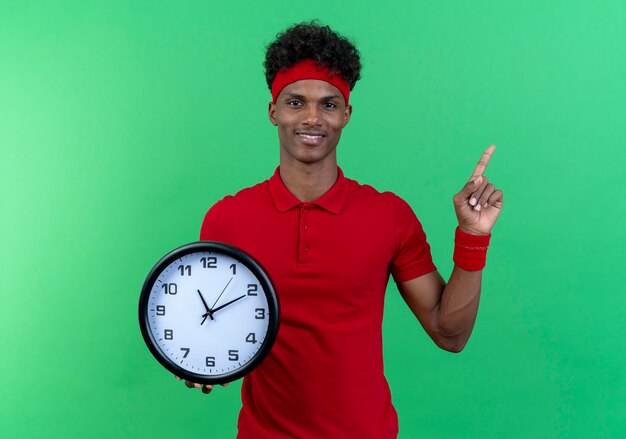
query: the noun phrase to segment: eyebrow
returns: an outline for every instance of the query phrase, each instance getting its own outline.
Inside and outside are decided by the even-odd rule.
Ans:
[[[299,94],[293,93],[286,93],[287,97],[294,99],[305,100],[306,100],[305,96]],[[328,95],[330,96],[325,96],[320,99],[323,101],[328,101],[333,99],[337,99],[341,96],[337,95]]]

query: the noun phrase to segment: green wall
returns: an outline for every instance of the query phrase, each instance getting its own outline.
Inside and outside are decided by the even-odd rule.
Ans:
[[[0,298],[0,434],[4,438],[107,438],[234,437],[239,402],[238,383],[207,396],[187,390],[152,359],[139,334],[136,311],[140,286],[153,263],[170,249],[196,239],[204,212],[215,200],[270,176],[279,159],[276,132],[266,119],[268,96],[261,65],[265,45],[288,24],[317,17],[355,40],[364,58],[363,78],[352,93],[353,116],[340,144],[339,161],[348,176],[402,196],[413,206],[428,235],[435,261],[445,278],[450,274],[454,216],[451,197],[464,183],[485,147],[494,142],[498,147],[486,175],[505,191],[505,208],[494,230],[476,329],[465,351],[457,356],[436,349],[390,284],[384,326],[386,370],[400,418],[401,438],[626,438],[625,262],[626,8],[625,1],[369,1],[266,2],[156,1],[133,2],[17,1],[0,2]]]

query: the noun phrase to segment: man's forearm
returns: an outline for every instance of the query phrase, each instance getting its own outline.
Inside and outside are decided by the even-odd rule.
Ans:
[[[448,282],[443,291],[439,305],[438,313],[439,333],[444,349],[456,352],[461,351],[468,341],[474,326],[478,309],[482,282],[482,270],[474,271],[468,271],[455,266]]]

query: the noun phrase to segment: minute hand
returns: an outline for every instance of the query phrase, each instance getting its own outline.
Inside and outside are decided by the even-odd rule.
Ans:
[[[230,305],[239,300],[247,296],[245,295],[243,295],[230,301],[222,305],[221,305],[214,309],[208,311],[203,317],[206,315],[213,314],[217,311],[225,307]]]

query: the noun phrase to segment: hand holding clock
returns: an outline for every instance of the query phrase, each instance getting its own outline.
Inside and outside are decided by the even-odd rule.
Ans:
[[[222,384],[239,379],[254,369],[265,358],[272,346],[278,330],[279,312],[278,300],[273,286],[266,272],[250,255],[229,244],[212,241],[199,241],[174,249],[159,260],[149,273],[142,288],[139,303],[139,324],[143,338],[150,351],[161,364],[190,388],[198,388],[208,394],[216,384]],[[214,314],[219,311],[226,318],[223,325],[211,325],[210,338],[203,324],[207,319],[217,320]],[[195,316],[202,316],[201,322],[189,316],[189,312],[198,312],[199,305],[202,311]],[[206,299],[215,300],[211,307]],[[237,291],[229,293],[229,288]],[[231,311],[223,312],[226,307]],[[213,296],[219,290],[219,295]]]
[[[191,388],[197,388],[201,389],[202,393],[207,394],[209,394],[213,389],[214,385],[194,383],[188,380],[185,380],[185,383],[186,387]],[[225,383],[220,385],[223,387],[227,387],[229,383]],[[176,375],[177,380],[181,381],[183,379],[177,376]]]

